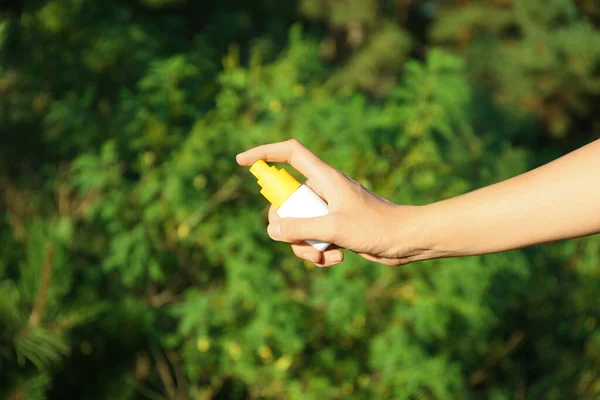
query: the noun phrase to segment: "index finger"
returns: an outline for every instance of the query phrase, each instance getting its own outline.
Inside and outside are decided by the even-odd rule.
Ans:
[[[295,139],[259,146],[237,155],[236,159],[239,164],[245,166],[249,166],[259,160],[274,162],[284,162],[288,163],[309,179],[317,179],[321,175],[329,173],[333,168],[327,164]]]

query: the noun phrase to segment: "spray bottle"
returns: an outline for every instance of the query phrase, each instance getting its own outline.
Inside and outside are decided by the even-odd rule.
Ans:
[[[260,192],[276,209],[279,216],[283,218],[289,217],[298,218],[308,218],[321,216],[325,215],[329,212],[327,203],[307,186],[300,183],[283,168],[278,170],[275,166],[269,166],[264,160],[260,160],[251,165],[250,172],[258,179],[258,183],[262,188]],[[331,243],[312,240],[307,240],[305,241],[320,251],[324,251]]]

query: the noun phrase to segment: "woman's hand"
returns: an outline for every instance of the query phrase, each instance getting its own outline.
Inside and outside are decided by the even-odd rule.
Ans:
[[[329,215],[313,218],[280,218],[274,207],[270,208],[268,233],[273,240],[292,243],[292,249],[298,257],[311,261],[319,266],[330,266],[340,263],[344,257],[341,247],[356,252],[366,259],[388,265],[401,265],[417,259],[423,259],[425,251],[410,245],[406,239],[418,237],[417,232],[408,232],[406,227],[419,225],[407,223],[417,217],[419,207],[397,206],[377,196],[358,183],[320,159],[296,140],[258,146],[238,155],[237,160],[240,165],[249,166],[258,160],[289,163],[309,179],[305,183],[329,204]],[[317,240],[333,243],[323,254],[308,244],[303,240]]]
[[[342,262],[343,254],[335,245],[322,253],[301,241],[311,239],[330,242],[341,248],[352,250],[367,259],[389,265],[399,265],[414,261],[434,258],[489,254],[538,244],[600,233],[600,181],[597,174],[600,169],[600,139],[539,168],[496,184],[459,196],[421,207],[397,206],[371,193],[361,185],[325,163],[295,140],[256,147],[237,156],[240,165],[250,165],[260,159],[277,162],[288,162],[308,178],[307,184],[329,203],[330,214],[322,217],[306,219],[279,218],[271,209],[268,231],[273,239],[293,243],[292,248],[298,256],[322,266],[329,266]]]

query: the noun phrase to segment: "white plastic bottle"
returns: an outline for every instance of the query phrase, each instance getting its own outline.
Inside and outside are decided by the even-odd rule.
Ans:
[[[316,217],[325,215],[329,212],[327,203],[322,200],[318,195],[307,186],[301,184],[284,169],[278,169],[274,166],[270,166],[261,159],[252,165],[250,172],[258,179],[258,183],[261,187],[261,194],[277,209],[277,213],[280,217],[307,218]],[[312,240],[307,240],[305,241],[320,251],[324,251],[331,243]]]

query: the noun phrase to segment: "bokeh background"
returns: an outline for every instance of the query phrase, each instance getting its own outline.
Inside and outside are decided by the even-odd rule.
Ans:
[[[600,239],[593,237],[488,256],[422,262],[397,269],[376,265],[348,254],[344,264],[325,270],[296,259],[287,245],[270,241],[265,231],[267,206],[252,175],[235,163],[235,154],[254,145],[294,138],[378,194],[401,204],[426,204],[466,192],[534,168],[600,136],[600,2],[596,0],[484,0],[480,1],[342,0],[54,0],[2,1],[0,24],[0,397],[10,399],[569,399],[600,399]]]

